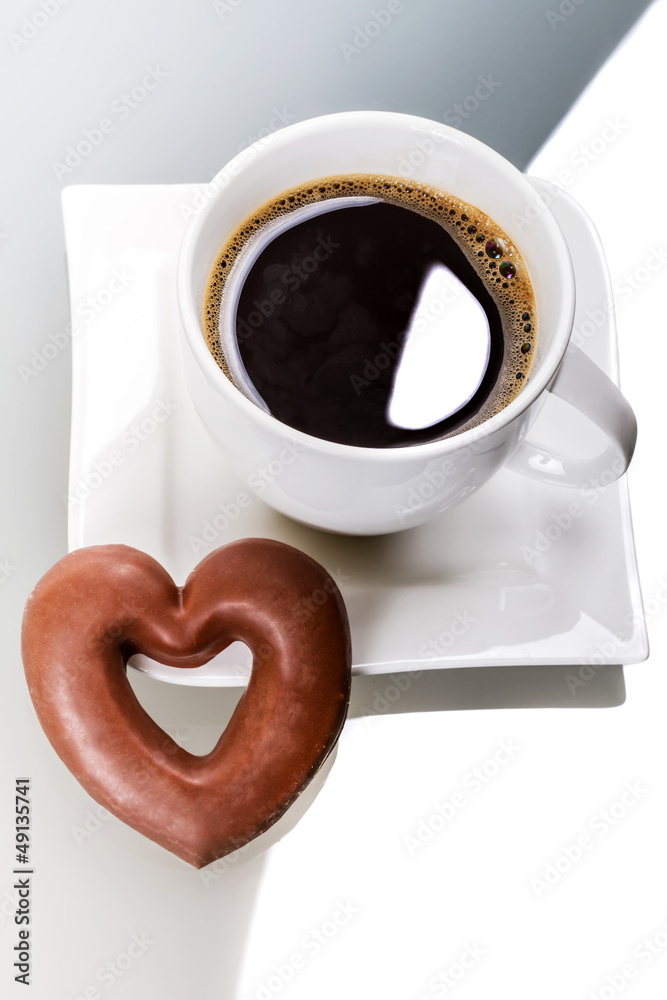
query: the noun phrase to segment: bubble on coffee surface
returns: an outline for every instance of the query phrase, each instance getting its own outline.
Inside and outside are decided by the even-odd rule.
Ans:
[[[534,359],[537,322],[534,296],[526,265],[514,243],[485,213],[438,188],[387,175],[356,174],[325,177],[310,181],[288,190],[263,205],[244,220],[226,241],[211,271],[204,304],[204,329],[208,347],[221,370],[234,382],[221,346],[219,328],[220,306],[228,279],[240,254],[248,248],[267,225],[304,206],[339,198],[374,197],[383,202],[412,210],[439,223],[454,240],[483,282],[499,311],[503,330],[504,352],[501,369],[493,389],[487,399],[471,418],[450,432],[455,434],[481,423],[500,411],[517,396],[524,386]]]

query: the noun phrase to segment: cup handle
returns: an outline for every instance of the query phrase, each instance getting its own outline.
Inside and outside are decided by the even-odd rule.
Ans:
[[[508,468],[547,483],[574,488],[582,488],[591,485],[592,480],[604,477],[604,486],[612,482],[626,471],[633,454],[637,435],[637,426],[634,412],[616,384],[579,348],[570,343],[554,380],[548,390],[574,407],[602,430],[608,438],[608,445],[601,454],[591,459],[570,458],[547,449],[528,440],[524,440],[507,464]]]

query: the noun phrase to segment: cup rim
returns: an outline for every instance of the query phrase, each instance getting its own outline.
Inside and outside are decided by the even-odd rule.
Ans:
[[[210,193],[205,204],[189,218],[180,243],[177,264],[177,296],[182,328],[199,367],[214,390],[227,395],[233,405],[268,432],[286,437],[304,447],[354,461],[381,460],[395,462],[408,458],[423,459],[445,457],[491,436],[512,422],[533,405],[555,376],[569,344],[575,307],[575,280],[569,250],[564,234],[547,204],[541,206],[540,219],[550,230],[561,264],[560,283],[563,289],[563,319],[560,330],[543,361],[539,372],[510,403],[482,423],[450,436],[421,443],[380,448],[338,443],[312,435],[284,423],[246,397],[230,380],[220,368],[206,345],[201,320],[191,294],[189,279],[198,238],[218,199],[225,196],[228,178],[242,172],[250,150],[264,154],[287,145],[304,133],[316,135],[322,129],[353,124],[357,127],[385,125],[391,128],[436,130],[465,145],[479,157],[485,158],[494,171],[501,171],[514,183],[523,186],[531,200],[539,195],[526,175],[495,150],[479,140],[457,129],[434,120],[403,113],[382,111],[347,111],[305,119],[279,130],[247,147],[224,165],[205,188]]]

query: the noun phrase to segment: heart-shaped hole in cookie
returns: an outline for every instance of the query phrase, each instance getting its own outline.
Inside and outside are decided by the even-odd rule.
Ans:
[[[245,682],[235,687],[209,687],[196,685],[168,683],[140,670],[128,668],[127,677],[135,695],[146,712],[179,746],[196,756],[203,756],[212,751],[219,740],[221,732],[228,724],[245,689]],[[234,644],[246,653],[249,664],[248,674],[252,665],[252,656],[248,647],[240,642]],[[128,666],[132,666],[138,660],[136,656],[130,658]]]

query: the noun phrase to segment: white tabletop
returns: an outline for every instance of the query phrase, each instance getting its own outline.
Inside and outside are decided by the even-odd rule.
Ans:
[[[595,674],[584,697],[557,703],[554,692],[564,677],[546,667],[541,682],[519,672],[450,671],[438,686],[426,676],[412,680],[393,708],[383,677],[357,678],[352,708],[330,776],[316,800],[285,838],[260,857],[220,862],[199,874],[98,809],[56,757],[38,726],[21,673],[17,637],[22,603],[39,576],[65,552],[68,420],[66,276],[59,239],[59,187],[68,182],[182,182],[207,178],[237,146],[283,113],[302,117],[332,109],[331,67],[367,20],[369,5],[347,2],[316,26],[303,5],[287,29],[269,4],[254,0],[192,6],[146,4],[134,21],[130,4],[60,5],[53,0],[54,13],[24,45],[10,39],[40,7],[14,3],[2,15],[6,38],[3,78],[19,80],[23,99],[13,101],[6,120],[17,138],[9,145],[0,215],[0,258],[7,299],[2,343],[12,388],[2,400],[6,470],[0,562],[0,597],[6,610],[0,844],[0,979],[3,997],[27,995],[14,981],[13,779],[30,775],[33,801],[32,996],[36,1000],[112,997],[118,1000],[361,998],[501,998],[657,1000],[667,986],[666,731],[664,727],[667,581],[662,498],[664,326],[660,299],[667,259],[661,99],[667,4],[656,4],[595,80],[530,169],[561,184],[580,201],[599,227],[615,285],[623,388],[636,409],[641,436],[629,479],[652,654],[624,673],[611,667]],[[204,692],[138,679],[139,695],[161,724],[195,753],[213,744],[231,708],[229,691]],[[371,105],[380,68],[421,36],[428,66],[434,57],[429,4],[412,3],[337,77],[339,107],[355,106],[355,86]],[[234,105],[233,92],[260,69],[239,61],[217,76],[210,34],[225,31],[222,59],[276,37],[293,48],[261,68],[286,84],[266,87],[263,103]],[[545,67],[569,38],[585,36],[600,5],[590,0],[550,23],[548,3],[519,3],[524,18],[535,18],[535,47]],[[437,117],[467,96],[476,76],[497,72],[489,60],[435,101],[417,104],[419,59],[384,91],[388,105]],[[55,176],[67,149],[107,117],[114,127],[70,175]],[[301,52],[311,61],[312,89],[302,103],[283,104]],[[20,376],[46,342],[65,345],[33,379]],[[468,124],[481,138],[494,139],[492,96]],[[513,80],[498,73],[497,110],[508,100],[525,117]],[[153,69],[155,89],[125,115],[124,99]],[[544,130],[555,123],[558,105],[538,84],[530,97],[545,102]],[[235,135],[197,150],[202,129]],[[518,51],[509,35],[497,40],[501,63]],[[581,81],[580,49],[577,58],[559,74]],[[481,29],[483,62],[491,51],[492,24]],[[72,99],[76,114],[61,110]]]

